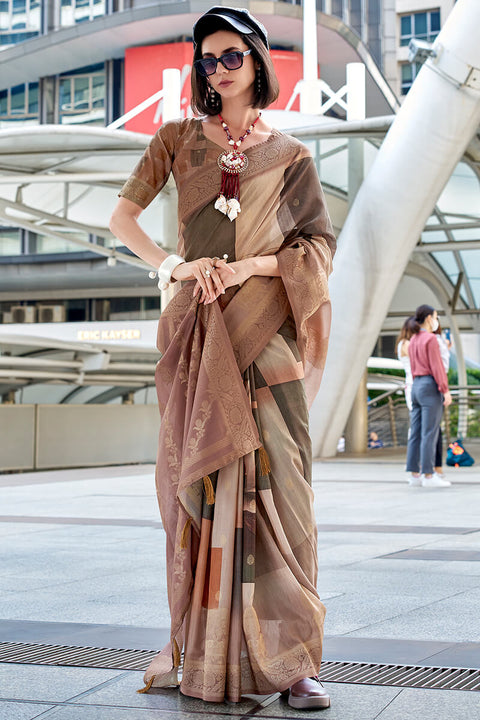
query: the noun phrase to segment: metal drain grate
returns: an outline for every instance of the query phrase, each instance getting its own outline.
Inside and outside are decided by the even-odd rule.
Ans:
[[[0,644],[0,662],[11,663],[89,667],[115,669],[138,670],[145,670],[149,663],[157,653],[155,651],[90,647],[67,646],[5,642]]]
[[[480,691],[480,670],[468,668],[417,666],[371,663],[326,661],[321,666],[321,680],[327,682],[395,686],[419,688]],[[145,670],[152,659],[157,653],[155,651],[90,647],[66,646],[6,642],[0,644],[0,662],[9,663],[87,667],[132,670]]]
[[[480,670],[476,669],[445,667],[433,667],[347,662],[324,662],[321,667],[321,680],[330,682],[398,686],[419,688],[465,690],[480,691]]]

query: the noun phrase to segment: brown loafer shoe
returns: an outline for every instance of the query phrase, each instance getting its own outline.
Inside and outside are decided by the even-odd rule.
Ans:
[[[298,709],[311,709],[326,708],[330,707],[330,698],[323,686],[318,677],[312,678],[305,678],[297,682],[290,688],[288,700],[288,704],[292,707]]]

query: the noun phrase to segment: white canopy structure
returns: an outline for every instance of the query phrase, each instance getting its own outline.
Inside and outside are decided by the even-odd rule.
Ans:
[[[112,254],[110,248],[91,244],[85,236],[92,234],[114,241],[108,227],[108,218],[115,203],[118,190],[126,179],[149,141],[149,136],[119,130],[115,131],[97,127],[40,125],[0,131],[0,224],[15,225],[38,233],[72,242],[80,248],[107,256]],[[157,241],[163,241],[158,235],[158,220],[152,220],[156,207],[155,203],[141,218]],[[119,259],[129,264],[144,267],[144,263],[129,255]]]

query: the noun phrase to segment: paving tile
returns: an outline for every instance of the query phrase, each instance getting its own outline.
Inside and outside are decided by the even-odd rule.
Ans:
[[[146,627],[87,623],[38,622],[19,620],[0,620],[0,639],[4,642],[18,642],[63,645],[70,645],[117,648],[156,650],[162,647],[168,642],[170,634],[169,626],[165,627]]]
[[[60,525],[64,526],[77,525],[85,525],[89,527],[101,526],[112,527],[149,527],[162,528],[161,522],[143,519],[133,520],[134,519],[91,517],[45,516],[28,516],[6,515],[0,515],[0,523],[22,523],[42,525],[47,524],[53,526]]]
[[[163,599],[166,594],[165,571],[160,567],[157,572],[152,568],[139,566],[135,577],[133,572],[121,572],[115,573],[109,572],[107,568],[97,571],[89,576],[86,570],[81,576],[73,577],[65,572],[41,577],[31,577],[26,573],[22,575],[3,575],[1,583],[3,592],[16,593],[20,595],[22,592],[34,590],[47,591],[56,595],[65,595],[69,596],[81,594],[92,593],[97,600],[103,596],[112,597],[112,592],[116,592],[120,597],[129,592],[136,592],[138,597],[138,587],[142,589],[141,598],[145,598],[145,592],[154,591]]]
[[[411,665],[420,664],[426,659],[432,660],[427,664],[437,664],[437,657],[442,657],[444,652],[447,656],[449,652],[453,653],[457,644],[436,641],[394,640],[383,638],[366,638],[346,636],[326,636],[324,642],[323,661],[337,661],[366,662],[391,664],[391,663]],[[480,662],[480,644],[469,643],[464,645],[458,644],[460,648],[464,648],[466,656],[470,648],[470,658],[477,654],[477,661]],[[458,657],[463,657],[460,649]]]
[[[447,572],[442,565],[442,572],[438,572],[436,565],[419,561],[406,564],[385,560],[373,559],[347,567],[330,568],[322,570],[319,576],[318,586],[322,595],[322,590],[328,592],[336,590],[343,592],[356,592],[360,589],[364,592],[369,592],[373,595],[395,594],[404,597],[412,596],[416,597],[420,595],[430,601],[447,597],[452,594],[452,587],[459,592],[480,586],[480,577],[466,574],[457,562],[454,566],[458,572]]]
[[[428,658],[430,664],[437,664],[442,667],[453,667],[476,668],[480,669],[480,643],[455,643],[444,650],[434,654]]]
[[[240,703],[209,703],[193,698],[182,695],[177,688],[154,689],[148,693],[138,693],[137,690],[143,687],[143,673],[131,671],[123,674],[115,681],[81,696],[74,701],[78,703],[99,706],[107,706],[126,707],[165,710],[186,713],[204,712],[217,718],[217,714],[240,715],[245,713],[257,705],[257,701],[245,700]]]
[[[6,539],[5,542],[11,542],[24,537],[33,533],[43,532],[45,528],[41,527],[36,523],[27,524],[19,523],[0,523],[0,537]]]
[[[104,558],[104,566],[91,571],[89,576],[87,566],[80,575],[72,576],[65,567],[63,573],[56,572],[54,576],[45,574],[43,580],[33,578],[27,572],[23,575],[7,575],[2,578],[2,589],[20,594],[23,590],[32,589],[53,593],[58,597],[63,596],[71,597],[74,595],[93,596],[97,601],[110,600],[116,595],[119,601],[134,592],[140,605],[149,592],[155,592],[160,603],[166,598],[166,569],[159,564],[148,566],[138,565],[135,571],[126,565],[123,571],[114,572],[112,568],[108,568],[108,559]],[[27,587],[23,587],[23,577]]]
[[[421,640],[436,640],[456,642],[480,642],[480,626],[478,622],[478,609],[480,601],[480,588],[456,594],[452,587],[452,596],[444,599],[402,614],[393,619],[369,625],[357,631],[352,632],[350,636],[403,638],[407,639],[414,638]]]
[[[386,709],[378,716],[377,720],[435,720],[444,719],[479,720],[479,700],[478,693],[464,691],[403,689]]]
[[[408,551],[411,545],[417,545],[425,542],[424,536],[415,537],[400,535],[381,535],[381,543],[378,542],[378,536],[368,536],[362,543],[356,535],[347,537],[343,535],[341,540],[332,540],[332,534],[319,535],[319,574],[330,567],[339,567],[365,561],[389,554]],[[387,560],[393,558],[387,556]]]
[[[477,550],[480,546],[480,531],[476,531],[460,535],[455,535],[445,536],[440,539],[434,539],[425,546],[432,549],[470,549]]]
[[[78,480],[93,479],[91,478],[102,480],[107,478],[136,477],[154,477],[155,465],[149,464],[118,466],[107,466],[100,468],[95,467],[91,468],[77,468],[54,471],[45,471],[17,473],[0,474],[0,487],[7,487],[11,486],[16,487],[24,486],[41,485],[58,482],[72,482]]]
[[[290,707],[286,699],[282,698],[276,703],[255,713],[255,717],[270,718],[289,718],[300,719],[313,717],[328,720],[373,720],[392,700],[399,692],[398,688],[368,686],[338,683],[323,683],[331,698],[331,708],[314,711],[298,710]]]
[[[189,713],[173,711],[162,711],[161,716],[157,710],[148,711],[136,708],[88,707],[84,706],[76,708],[70,705],[66,706],[58,707],[42,716],[41,720],[207,720],[211,716],[208,712],[202,713],[197,712],[193,713]],[[232,715],[221,714],[215,715],[216,720],[231,720]]]
[[[52,515],[69,517],[76,516],[110,518],[123,518],[159,521],[158,505],[156,501],[154,479],[149,477],[102,477],[102,468],[97,468],[97,477],[85,480],[57,482],[52,484],[30,485],[1,488],[2,496],[2,514],[25,516],[25,507],[32,513],[47,517]],[[124,514],[124,508],[128,506],[128,515]]]
[[[331,635],[342,635],[356,631],[360,632],[362,628],[384,622],[393,621],[399,616],[407,614],[420,608],[428,601],[421,597],[403,596],[399,594],[385,593],[379,594],[357,591],[356,593],[350,592],[325,601],[327,612],[325,623],[325,632]]]
[[[119,675],[123,671],[70,667],[59,667],[2,663],[0,667],[2,682],[0,690],[0,697],[10,700],[40,700],[53,702],[66,700]]]
[[[418,560],[426,560],[447,562],[451,561],[472,562],[480,562],[480,551],[473,550],[447,549],[438,548],[434,549],[430,548],[422,549],[410,549],[392,553],[385,555],[379,557],[392,559],[407,560],[411,559]]]
[[[1,701],[0,699],[0,720],[32,720],[53,707],[52,705],[36,703]]]
[[[140,625],[143,617],[144,624],[148,626],[152,624],[152,620],[158,620],[160,624],[165,624],[165,619],[160,612],[154,612],[153,603],[153,591],[150,604],[142,604],[133,592],[128,599],[114,596],[109,600],[99,601],[92,594],[86,597],[72,590],[72,596],[55,594],[54,590],[49,591],[44,590],[33,593],[16,594],[12,599],[12,593],[6,594],[0,601],[0,616],[19,620],[23,618],[31,620],[51,622],[59,618],[66,622],[81,622],[86,623],[91,619],[101,624],[107,624],[111,622],[124,625]],[[168,610],[164,609],[164,616],[168,616]]]
[[[413,535],[420,534],[459,535],[463,535],[477,532],[478,528],[427,526],[399,525],[369,524],[336,524],[318,523],[317,528],[320,533],[326,532],[381,533],[408,534]]]

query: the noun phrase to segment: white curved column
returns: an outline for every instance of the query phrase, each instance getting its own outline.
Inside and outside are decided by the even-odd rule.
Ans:
[[[343,430],[358,386],[396,288],[427,219],[434,205],[480,122],[480,90],[475,87],[475,73],[469,78],[472,86],[455,84],[440,71],[442,63],[432,68],[430,59],[419,73],[379,151],[376,160],[358,193],[339,238],[339,245],[330,286],[333,309],[332,337],[322,387],[309,415],[314,454],[318,456],[334,456],[339,436]],[[458,0],[434,45],[444,47],[444,58],[458,60],[456,66],[459,70],[467,65],[480,69],[480,45],[476,28],[480,27],[480,2],[476,0]]]

